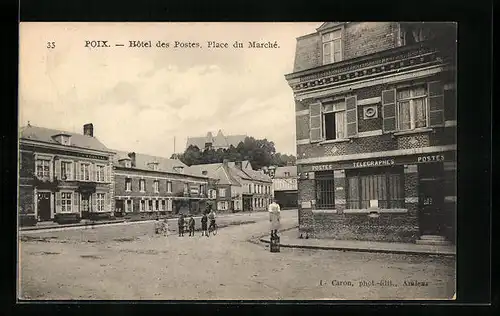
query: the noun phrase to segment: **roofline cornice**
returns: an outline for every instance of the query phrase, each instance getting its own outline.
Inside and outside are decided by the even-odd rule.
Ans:
[[[112,156],[116,154],[116,152],[99,150],[80,147],[74,146],[75,145],[69,146],[61,145],[50,143],[45,142],[37,140],[30,140],[23,138],[19,139],[19,144],[29,145],[34,146],[45,148],[61,150],[74,152],[97,153],[103,154],[107,156]]]

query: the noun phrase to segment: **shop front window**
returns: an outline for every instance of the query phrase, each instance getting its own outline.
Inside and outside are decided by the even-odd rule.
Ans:
[[[334,175],[333,171],[326,171],[324,172],[318,172],[315,174],[316,196],[316,207],[319,209],[335,209],[335,198]]]
[[[386,209],[404,208],[404,204],[403,169],[398,167],[392,167],[388,168],[381,168],[352,170],[346,171],[347,187],[347,209],[367,209],[371,207],[376,207]]]

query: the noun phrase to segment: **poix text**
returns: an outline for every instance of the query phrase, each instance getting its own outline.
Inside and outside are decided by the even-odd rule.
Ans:
[[[118,47],[141,48],[203,48],[199,42],[183,41],[175,41],[171,42],[159,40],[158,41],[146,40],[132,40],[121,42],[112,43],[108,40],[84,40],[84,47],[92,49],[103,48]],[[207,41],[205,47],[209,49],[221,49],[234,48],[239,49],[244,48],[244,43],[239,41],[235,41],[231,44],[221,41]],[[280,48],[280,47],[277,41],[248,41],[246,48],[267,49]]]

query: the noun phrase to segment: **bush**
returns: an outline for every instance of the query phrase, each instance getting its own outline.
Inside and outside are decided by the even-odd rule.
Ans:
[[[54,221],[60,224],[77,223],[81,221],[80,215],[77,213],[58,213],[54,215]]]
[[[36,226],[37,222],[38,222],[34,214],[21,214],[19,218],[19,225],[23,227],[26,226]]]

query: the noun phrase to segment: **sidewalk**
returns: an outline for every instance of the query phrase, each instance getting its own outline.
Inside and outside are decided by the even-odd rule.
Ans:
[[[44,222],[38,222],[36,226],[31,226],[19,227],[19,231],[32,231],[49,229],[60,228],[76,227],[93,226],[99,226],[104,225],[121,223],[144,222],[152,222],[156,220],[154,216],[153,218],[137,218],[127,219],[123,218],[112,220],[96,220],[94,221],[85,219],[78,223],[66,224],[59,224],[55,222],[50,221]],[[227,217],[246,216],[254,214],[262,214],[267,212],[263,211],[255,212],[251,212],[225,213],[219,214],[218,217],[222,218]],[[176,221],[178,217],[174,217],[167,219],[170,221]],[[194,216],[194,220],[200,220],[202,216]],[[165,218],[161,218],[162,220]]]
[[[280,237],[280,247],[300,248],[311,249],[336,250],[345,251],[370,252],[392,253],[409,254],[436,255],[452,256],[456,256],[456,249],[454,245],[449,246],[419,245],[411,243],[381,242],[361,241],[322,239],[302,239],[298,238],[299,234],[297,228],[281,232]],[[270,243],[269,236],[261,237],[260,242]]]

